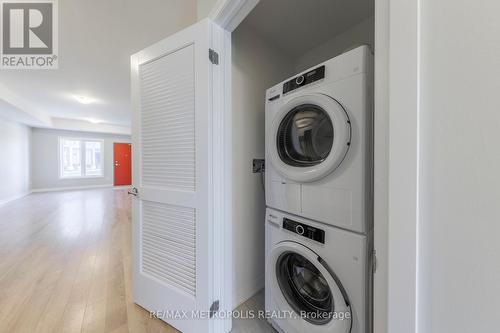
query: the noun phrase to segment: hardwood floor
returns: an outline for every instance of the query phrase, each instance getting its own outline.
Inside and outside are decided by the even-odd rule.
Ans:
[[[132,302],[131,293],[131,238],[130,199],[124,190],[101,189],[95,190],[34,194],[0,207],[0,332],[139,332],[178,332],[162,321],[148,317],[149,313]]]
[[[159,333],[179,332],[162,321],[149,317],[149,313],[132,302],[131,231],[131,202],[125,190],[100,189],[93,190],[43,193],[33,194],[0,207],[0,332],[14,333],[23,332],[51,333],[56,332],[125,332],[138,333],[144,332]],[[264,320],[254,319],[234,319],[232,333],[275,332]],[[263,293],[261,292],[239,307],[240,311],[263,309]]]

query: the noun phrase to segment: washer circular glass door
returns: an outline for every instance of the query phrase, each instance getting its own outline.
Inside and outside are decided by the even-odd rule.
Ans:
[[[315,314],[315,316],[308,316],[304,319],[314,324],[320,325],[326,323],[332,319],[330,315],[335,309],[332,293],[325,278],[314,265],[300,254],[292,252],[285,252],[278,258],[276,270],[277,278],[280,288],[288,302],[297,313]]]
[[[294,181],[308,182],[318,180],[333,171],[340,165],[348,150],[351,138],[351,132],[350,121],[344,108],[334,99],[322,94],[310,94],[297,97],[284,104],[278,112],[271,126],[270,141],[268,149],[272,164],[284,177]]]
[[[314,332],[348,333],[351,328],[352,316],[347,294],[335,274],[328,269],[315,253],[306,247],[294,242],[282,242],[275,247],[268,258],[267,264],[269,273],[268,280],[272,289],[273,298],[280,310],[285,311],[293,311],[298,317],[289,321],[290,325],[294,326],[299,331],[306,331],[314,327]]]

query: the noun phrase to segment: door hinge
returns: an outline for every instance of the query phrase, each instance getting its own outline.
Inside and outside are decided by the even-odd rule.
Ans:
[[[219,63],[219,56],[217,52],[212,49],[209,49],[209,60],[210,60],[212,64],[218,65]]]
[[[373,250],[372,255],[372,270],[373,274],[375,274],[377,269],[377,261],[376,250]]]
[[[217,301],[214,301],[210,307],[210,317],[211,319],[218,310],[219,310],[219,300],[215,300]]]

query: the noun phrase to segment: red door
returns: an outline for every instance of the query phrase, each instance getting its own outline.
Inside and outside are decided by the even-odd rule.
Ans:
[[[114,143],[114,186],[120,186],[131,185],[131,143]]]

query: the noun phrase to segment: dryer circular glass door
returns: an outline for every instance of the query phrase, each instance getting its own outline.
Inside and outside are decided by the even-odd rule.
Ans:
[[[312,251],[306,247],[294,242],[282,242],[275,247],[268,258],[267,267],[269,273],[268,278],[274,299],[280,310],[285,311],[293,311],[298,317],[289,321],[299,332],[314,328],[313,332],[348,333],[351,328],[351,310],[347,294],[335,273]]]
[[[294,181],[305,182],[315,181],[334,171],[342,162],[349,148],[351,137],[351,128],[349,119],[346,112],[339,102],[328,96],[321,94],[310,94],[297,97],[284,104],[278,112],[270,128],[269,153],[273,166],[286,178]]]

